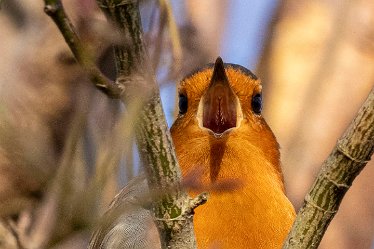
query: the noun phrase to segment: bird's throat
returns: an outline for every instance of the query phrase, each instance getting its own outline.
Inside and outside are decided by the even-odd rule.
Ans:
[[[218,142],[216,138],[210,138],[209,145],[210,143],[210,179],[213,184],[217,179],[220,170],[223,157],[225,152],[227,137],[224,138],[220,139]]]

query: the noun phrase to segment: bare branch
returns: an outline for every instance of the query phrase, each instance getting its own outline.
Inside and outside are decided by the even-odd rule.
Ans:
[[[161,104],[159,92],[144,44],[138,1],[125,1],[104,0],[98,1],[101,8],[112,22],[117,26],[124,35],[129,44],[115,47],[115,54],[118,72],[118,82],[125,90],[124,102],[130,104],[136,97],[138,102],[144,103],[137,122],[136,138],[142,160],[144,164],[150,189],[164,194],[159,198],[154,198],[153,209],[156,224],[160,233],[161,244],[163,248],[196,248],[192,220],[194,208],[205,202],[206,196],[192,202],[188,195],[181,188],[181,174],[174,149]]]
[[[361,171],[370,159],[373,153],[374,149],[374,88],[353,121],[322,166],[321,170],[311,189],[305,198],[304,204],[299,211],[291,231],[283,247],[284,249],[295,248],[317,248],[329,224],[337,212],[342,199],[356,177]]]
[[[58,27],[66,42],[77,60],[82,66],[87,73],[90,79],[95,86],[100,90],[112,98],[121,98],[122,92],[121,88],[113,82],[112,82],[103,75],[95,64],[94,60],[90,54],[85,48],[81,42],[78,36],[72,23],[66,14],[62,2],[59,0],[45,0],[45,5],[44,12],[50,16]]]

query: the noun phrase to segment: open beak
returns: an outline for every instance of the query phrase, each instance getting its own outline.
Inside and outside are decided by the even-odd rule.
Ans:
[[[221,135],[226,131],[237,126],[238,120],[238,109],[241,109],[240,106],[237,96],[230,87],[222,59],[218,57],[215,63],[212,77],[208,88],[202,98],[199,106],[200,118],[199,122],[201,126],[210,130],[217,136]],[[241,110],[239,115],[241,116]]]

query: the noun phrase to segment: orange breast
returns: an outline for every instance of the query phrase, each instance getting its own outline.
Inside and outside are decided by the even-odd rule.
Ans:
[[[244,248],[265,248],[272,249],[281,247],[294,219],[295,215],[293,207],[285,195],[283,189],[283,183],[278,171],[279,165],[273,166],[274,160],[270,160],[266,154],[250,143],[245,141],[239,141],[233,136],[226,141],[222,156],[218,156],[220,165],[214,183],[211,182],[211,174],[212,160],[216,160],[214,154],[217,150],[216,146],[208,146],[203,143],[199,144],[194,141],[193,151],[189,149],[189,153],[184,153],[185,148],[190,148],[188,142],[176,143],[176,148],[183,175],[189,179],[194,179],[202,189],[190,191],[191,196],[195,196],[198,192],[209,191],[210,195],[207,203],[197,208],[194,220],[195,230],[198,244],[198,248],[233,248],[237,249]]]
[[[238,249],[245,248],[260,248],[275,249],[281,247],[294,219],[294,211],[292,206],[282,193],[279,193],[263,190],[259,188],[254,189],[249,186],[241,190],[237,190],[231,193],[212,193],[207,203],[197,209],[194,219],[195,231],[199,248],[234,248]],[[258,195],[251,192],[258,191]],[[262,198],[264,194],[267,198]]]

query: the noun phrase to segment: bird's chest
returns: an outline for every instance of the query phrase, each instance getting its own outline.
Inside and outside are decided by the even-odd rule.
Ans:
[[[285,196],[281,193],[259,193],[253,192],[245,188],[224,193],[211,193],[208,202],[202,206],[196,209],[194,220],[195,230],[199,247],[197,248],[234,248],[238,249],[243,248],[280,248],[292,224],[294,217],[294,212],[292,207]]]
[[[229,140],[224,147],[210,144],[209,150],[195,146],[195,149],[186,153],[178,153],[178,158],[180,162],[185,183],[189,190],[190,195],[194,196],[202,192],[209,192],[210,196],[207,203],[195,209],[194,224],[199,249],[212,248],[233,248],[237,249],[246,248],[258,248],[269,249],[280,248],[292,224],[294,217],[294,211],[292,206],[283,191],[283,185],[279,173],[262,152],[262,151],[250,144],[245,144],[239,147],[232,145]]]
[[[256,165],[265,162],[262,160],[251,160],[251,164],[244,165],[240,161],[230,160],[226,156],[222,157],[220,168],[213,181],[211,175],[211,161],[205,161],[205,165],[203,169],[194,173],[193,178],[195,189],[189,192],[193,196],[204,191],[209,192],[209,198],[207,203],[197,208],[194,220],[194,224],[199,248],[234,248],[238,249],[243,248],[280,248],[292,224],[294,217],[294,211],[292,206],[284,194],[282,186],[276,173],[269,167],[265,165]]]

